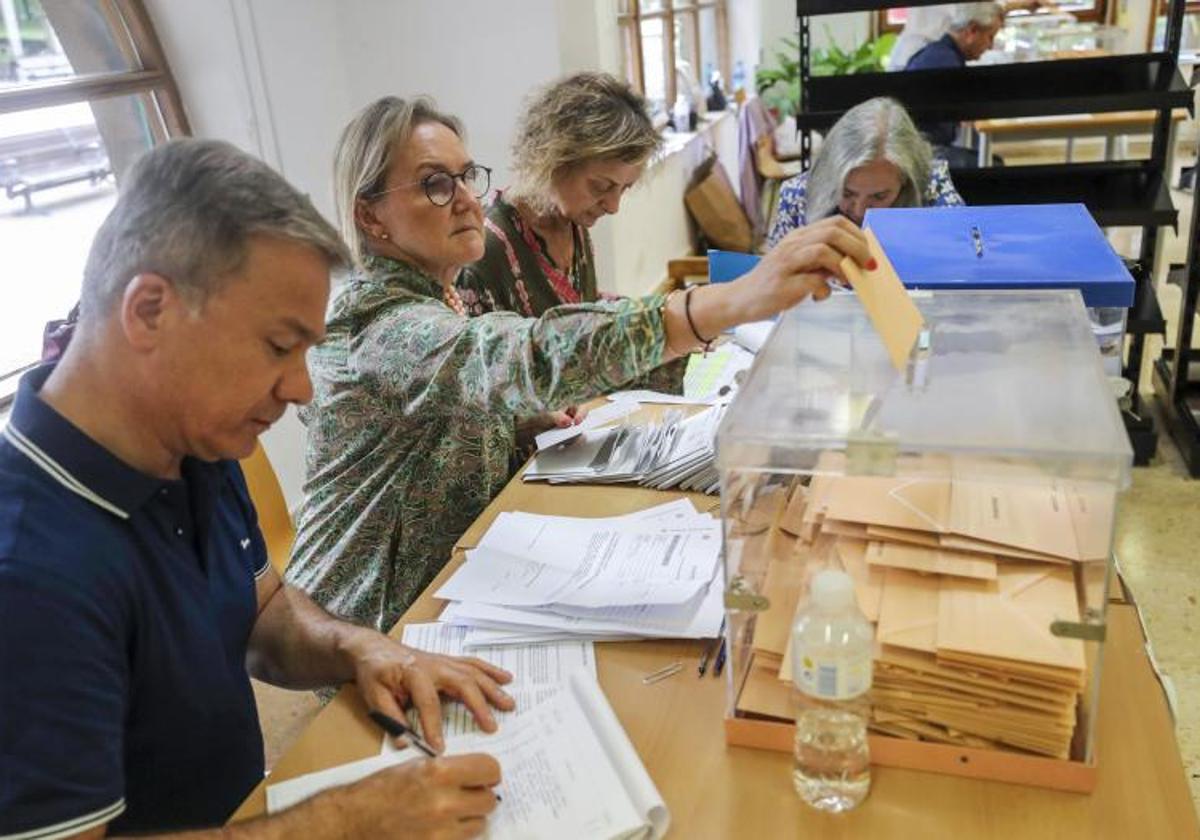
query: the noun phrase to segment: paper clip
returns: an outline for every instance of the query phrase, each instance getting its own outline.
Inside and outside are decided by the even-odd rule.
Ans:
[[[645,675],[642,679],[643,684],[648,685],[656,683],[673,675],[679,672],[683,669],[683,663],[679,660],[658,670]]]

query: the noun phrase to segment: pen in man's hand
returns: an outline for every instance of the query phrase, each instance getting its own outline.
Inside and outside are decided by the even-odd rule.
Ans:
[[[436,751],[413,730],[405,724],[380,711],[370,710],[367,715],[386,732],[393,737],[403,737],[407,739],[415,746],[429,757],[436,757]]]
[[[405,737],[426,755],[431,758],[437,755],[434,749],[418,735],[412,728],[384,713],[376,710],[368,710],[368,716],[388,734],[393,737]],[[497,801],[502,801],[500,794],[492,791]]]

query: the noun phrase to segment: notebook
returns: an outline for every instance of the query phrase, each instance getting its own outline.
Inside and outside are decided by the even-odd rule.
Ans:
[[[503,799],[488,819],[487,839],[496,840],[536,837],[568,837],[583,840],[647,840],[664,837],[671,821],[666,805],[598,684],[586,671],[575,671],[561,691],[525,714],[505,721],[497,734],[468,733],[447,739],[447,755],[486,751],[500,762],[503,777],[497,791]],[[351,783],[395,764],[424,758],[413,749],[386,753],[267,786],[268,811],[273,814],[330,788]]]

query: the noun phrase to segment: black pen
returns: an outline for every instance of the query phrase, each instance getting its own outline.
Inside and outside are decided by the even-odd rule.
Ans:
[[[727,648],[724,637],[722,638],[714,666],[713,671],[714,676],[720,676],[726,661]]]
[[[368,710],[368,716],[392,737],[405,737],[419,749],[429,757],[436,757],[436,751],[416,733],[412,728],[384,713],[376,710]],[[498,792],[492,791],[498,802],[503,800]]]
[[[698,676],[702,677],[706,673],[709,662],[714,652],[722,642],[724,637],[725,621],[723,620],[717,635],[706,647],[700,661],[698,668]]]
[[[392,737],[404,737],[429,757],[436,757],[436,751],[415,732],[412,728],[384,713],[376,710],[369,710],[368,716]]]

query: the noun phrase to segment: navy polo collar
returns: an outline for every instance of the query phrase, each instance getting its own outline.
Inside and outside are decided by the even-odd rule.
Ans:
[[[117,457],[89,437],[41,399],[37,394],[56,365],[44,364],[22,376],[9,421],[2,433],[8,442],[61,485],[113,515],[126,519],[137,510],[159,489],[170,482],[140,472]]]

